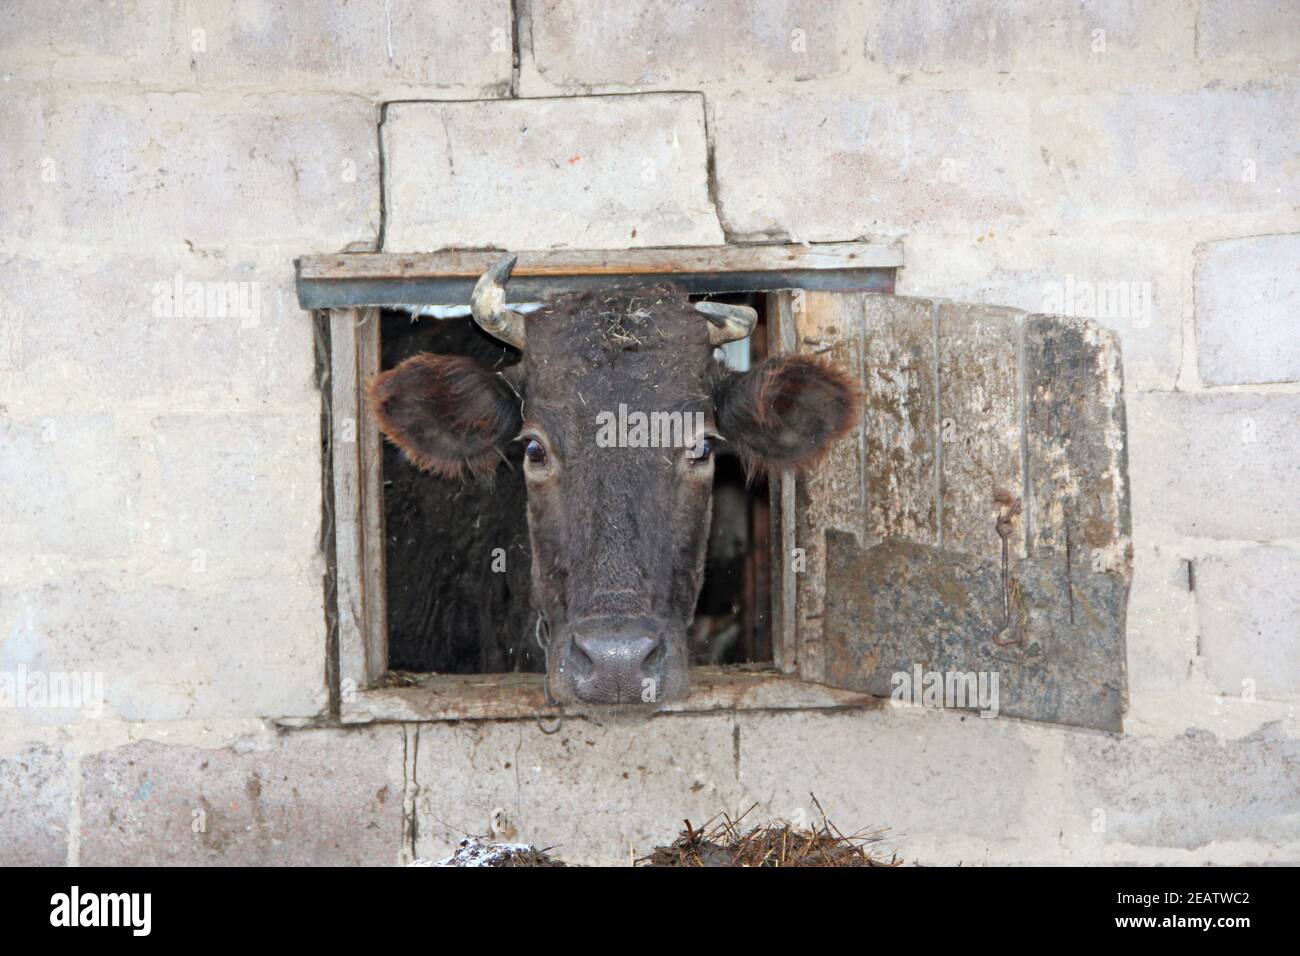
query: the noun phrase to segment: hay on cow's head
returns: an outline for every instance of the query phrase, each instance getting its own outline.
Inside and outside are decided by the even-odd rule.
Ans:
[[[904,862],[893,853],[888,858],[874,856],[866,847],[884,840],[884,830],[845,835],[829,822],[819,803],[812,797],[821,818],[820,824],[809,827],[796,827],[785,821],[777,821],[742,831],[741,823],[752,808],[734,820],[724,814],[714,818],[697,829],[685,820],[686,828],[670,846],[655,848],[649,855],[636,860],[636,866],[697,867],[737,866],[783,867],[894,867]]]

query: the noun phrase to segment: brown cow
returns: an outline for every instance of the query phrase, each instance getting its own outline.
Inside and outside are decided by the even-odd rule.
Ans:
[[[560,702],[596,704],[650,703],[683,696],[688,682],[687,631],[702,581],[709,526],[715,451],[737,453],[750,473],[807,466],[857,422],[857,396],[842,374],[803,355],[772,356],[744,374],[728,370],[713,357],[714,347],[749,334],[757,316],[749,307],[690,302],[684,289],[670,284],[559,296],[525,319],[505,306],[505,285],[516,259],[508,255],[478,280],[471,308],[480,328],[523,351],[521,363],[494,374],[467,357],[419,353],[371,381],[370,401],[383,431],[418,467],[442,476],[489,476],[503,460],[509,442],[523,442],[532,557],[532,602],[549,632],[547,671],[550,690]],[[639,414],[665,428],[624,427]]]

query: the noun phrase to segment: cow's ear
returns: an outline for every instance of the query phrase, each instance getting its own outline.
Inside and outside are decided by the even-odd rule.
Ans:
[[[723,438],[738,452],[748,472],[775,471],[785,468],[802,468],[812,463],[836,441],[854,427],[858,418],[858,393],[848,377],[831,367],[806,356],[788,355],[769,357],[746,373],[730,373],[716,383],[714,393],[717,422]]]
[[[488,371],[475,360],[464,357],[421,353],[407,359],[396,367],[373,378],[367,386],[370,405],[384,434],[418,467],[445,477],[488,476],[504,458],[504,449],[517,432],[521,421],[519,400],[501,376]]]

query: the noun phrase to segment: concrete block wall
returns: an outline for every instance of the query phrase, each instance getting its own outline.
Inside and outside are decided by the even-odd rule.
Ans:
[[[1299,6],[1267,0],[973,4],[948,0],[721,0],[716,5],[588,0],[362,1],[335,8],[181,0],[96,5],[18,0],[0,7],[0,678],[102,680],[100,706],[0,699],[0,863],[396,863],[496,825],[578,862],[619,863],[720,810],[808,819],[812,792],[842,828],[886,826],[904,856],[928,862],[1300,862],[1300,445],[1300,300]],[[663,717],[637,725],[569,720],[553,735],[528,722],[329,727],[327,711],[317,372],[312,326],[292,294],[292,258],[356,244],[404,251],[456,244],[572,248],[899,237],[906,255],[898,292],[1088,316],[1121,333],[1128,397],[1135,571],[1128,626],[1129,711],[1122,736],[916,710]]]

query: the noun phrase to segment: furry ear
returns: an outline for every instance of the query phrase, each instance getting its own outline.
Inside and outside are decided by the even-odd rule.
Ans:
[[[374,377],[368,384],[368,400],[383,433],[420,469],[445,477],[488,476],[503,459],[505,446],[516,434],[521,422],[519,400],[501,377],[486,370],[475,360],[464,357],[421,353]]]
[[[714,395],[717,422],[722,436],[738,453],[748,473],[807,467],[858,423],[859,393],[846,375],[831,367],[804,355],[772,356],[745,373],[731,373],[715,384]]]

